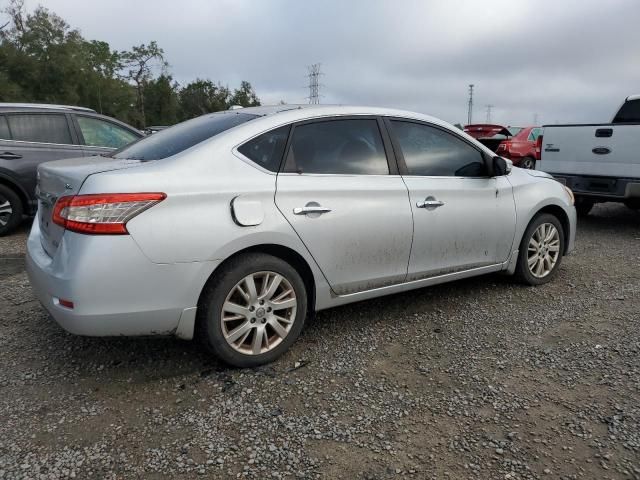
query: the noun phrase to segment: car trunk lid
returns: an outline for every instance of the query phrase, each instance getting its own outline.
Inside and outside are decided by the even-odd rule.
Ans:
[[[93,174],[138,166],[143,162],[136,160],[117,160],[109,157],[91,156],[43,163],[38,168],[38,183],[36,193],[38,200],[38,210],[37,217],[41,233],[41,242],[44,250],[52,257],[57,250],[64,231],[63,227],[53,222],[53,212],[56,201],[62,197],[77,194],[87,177]]]
[[[496,152],[501,142],[512,137],[511,132],[505,126],[490,124],[472,124],[464,127],[464,132],[476,139],[481,143],[489,148],[493,151]]]

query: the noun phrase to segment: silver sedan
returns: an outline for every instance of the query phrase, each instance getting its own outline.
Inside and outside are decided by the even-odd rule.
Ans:
[[[518,169],[451,125],[420,113],[366,107],[285,105],[242,109],[206,115],[159,132],[110,155],[50,162],[39,166],[38,211],[28,242],[27,268],[35,293],[56,321],[69,332],[82,335],[174,335],[187,339],[197,338],[228,364],[246,367],[273,361],[295,341],[312,311],[492,272],[505,272],[532,286],[550,281],[557,272],[563,256],[573,249],[576,221],[572,192],[543,172]]]

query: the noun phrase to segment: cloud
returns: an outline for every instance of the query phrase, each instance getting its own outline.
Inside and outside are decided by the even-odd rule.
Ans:
[[[105,40],[118,49],[126,49],[135,44],[156,40],[165,50],[174,77],[182,84],[198,77],[219,81],[232,87],[244,79],[251,81],[264,102],[305,102],[306,65],[323,62],[322,102],[393,106],[427,113],[452,122],[466,122],[467,84],[475,84],[474,121],[485,121],[485,104],[493,104],[492,121],[505,124],[523,125],[532,123],[535,114],[542,123],[608,121],[625,96],[640,92],[640,57],[636,46],[640,5],[636,0],[553,0],[436,1],[330,0],[315,2],[288,0],[179,0],[86,2],[81,0],[49,0],[43,3],[88,37]]]

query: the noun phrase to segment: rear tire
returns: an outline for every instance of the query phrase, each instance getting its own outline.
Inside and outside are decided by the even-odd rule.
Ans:
[[[4,185],[0,185],[0,236],[4,236],[15,230],[22,220],[23,214],[23,207],[21,199],[15,191]]]
[[[535,169],[536,161],[534,158],[530,157],[525,157],[521,160],[520,164],[521,168],[527,169],[531,169],[531,170]]]
[[[539,285],[547,283],[556,276],[561,263],[565,246],[564,230],[560,221],[553,215],[544,213],[538,215],[531,221],[524,234],[520,244],[515,276],[520,282],[530,285]]]
[[[272,362],[284,353],[295,341],[302,330],[307,312],[307,294],[304,282],[299,273],[288,263],[277,257],[260,253],[249,253],[233,259],[223,266],[206,285],[199,303],[197,318],[197,333],[208,349],[227,364],[242,368],[253,367]]]
[[[629,199],[624,202],[625,205],[629,208],[633,210],[640,210],[640,200],[639,198],[635,198],[633,199]]]

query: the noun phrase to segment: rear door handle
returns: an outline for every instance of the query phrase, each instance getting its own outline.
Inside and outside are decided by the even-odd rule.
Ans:
[[[416,203],[417,208],[419,208],[434,209],[444,205],[445,203],[441,201],[437,200],[432,196],[428,196],[424,201],[420,201]]]
[[[1,153],[0,154],[0,158],[7,160],[18,159],[22,158],[22,155],[11,153],[13,152],[3,152]]]
[[[331,209],[325,207],[319,206],[307,206],[303,207],[297,207],[292,210],[295,215],[301,215],[312,214],[316,213],[319,214],[331,212]]]

